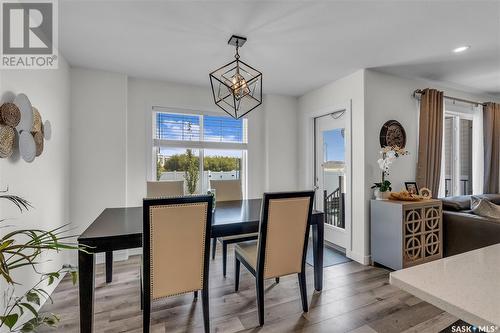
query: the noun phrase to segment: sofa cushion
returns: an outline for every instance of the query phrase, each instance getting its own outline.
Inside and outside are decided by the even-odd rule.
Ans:
[[[497,205],[500,205],[500,194],[483,194],[481,195],[477,195],[477,197],[484,198]]]
[[[471,210],[471,195],[464,195],[462,196],[455,196],[451,197],[441,198],[443,205],[443,210],[452,211],[456,211]],[[500,194],[482,194],[480,195],[476,195],[476,197],[488,199],[490,201],[495,204],[500,205]]]
[[[457,196],[442,198],[443,209],[445,210],[454,211],[469,210],[470,208],[470,202],[471,200],[469,195],[465,195],[467,196]]]
[[[487,199],[482,197],[476,196],[471,196],[471,208],[473,213],[477,215],[491,219],[500,222],[500,206],[493,203]]]

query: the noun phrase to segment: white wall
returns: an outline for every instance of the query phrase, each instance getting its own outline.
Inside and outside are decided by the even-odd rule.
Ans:
[[[299,119],[298,138],[299,142],[298,161],[300,186],[306,188],[313,188],[314,145],[313,140],[313,118],[322,115],[351,106],[352,122],[352,224],[352,237],[351,248],[346,250],[346,254],[356,261],[367,264],[369,257],[367,238],[368,232],[367,207],[363,199],[366,185],[364,175],[365,124],[364,119],[364,70],[360,70],[352,74],[306,94],[299,98]]]
[[[59,57],[59,70],[10,70],[0,71],[0,92],[3,97],[8,91],[16,94],[23,92],[28,96],[33,105],[38,108],[44,120],[50,120],[52,127],[52,139],[45,141],[44,152],[30,164],[19,158],[19,154],[12,158],[0,160],[0,189],[4,189],[8,186],[11,194],[19,195],[30,201],[34,207],[29,212],[21,214],[12,205],[2,201],[0,205],[0,218],[11,218],[1,225],[9,224],[16,229],[35,228],[50,230],[64,225],[70,222],[69,213],[70,197],[69,184],[70,162],[69,158],[70,116],[69,108],[70,88],[69,68],[64,58]],[[68,263],[68,256],[66,251],[45,256],[39,270],[45,272],[59,269],[64,264]],[[15,279],[22,285],[15,288],[18,295],[38,281],[38,277],[34,274],[30,268],[16,270],[13,274]],[[8,229],[0,229],[0,233],[5,233]]]
[[[125,116],[127,107],[127,79],[125,75],[101,71],[72,68],[71,73],[71,110],[72,114],[71,123],[71,202],[70,209],[72,222],[80,233],[107,207],[120,207],[126,205],[126,120]]]
[[[266,178],[266,191],[279,191],[296,190],[299,185],[299,177],[297,164],[298,154],[298,145],[299,139],[297,134],[298,128],[298,99],[294,97],[281,96],[275,95],[266,95],[264,107],[265,124]]]

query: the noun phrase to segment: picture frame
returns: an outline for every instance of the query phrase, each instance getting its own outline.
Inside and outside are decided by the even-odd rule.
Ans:
[[[416,182],[405,182],[405,187],[408,192],[412,194],[418,195],[419,193],[419,191],[418,186]]]

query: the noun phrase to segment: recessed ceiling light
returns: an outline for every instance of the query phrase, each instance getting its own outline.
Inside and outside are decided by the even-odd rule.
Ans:
[[[460,53],[465,51],[471,48],[469,47],[471,46],[462,46],[458,47],[454,49],[453,50],[454,53]]]

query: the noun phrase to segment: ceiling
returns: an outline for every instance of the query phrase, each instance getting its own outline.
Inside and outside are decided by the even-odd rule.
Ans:
[[[240,51],[241,59],[262,71],[264,92],[298,96],[362,68],[374,68],[399,75],[441,81],[493,95],[500,95],[500,1],[292,1],[288,2],[254,1],[82,1],[62,0],[59,7],[60,25],[60,50],[71,65],[126,73],[130,76],[209,86],[208,73],[233,59],[234,48],[225,43],[233,33],[248,37],[248,41]],[[451,50],[460,45],[470,45],[472,49],[460,54],[454,54]]]

